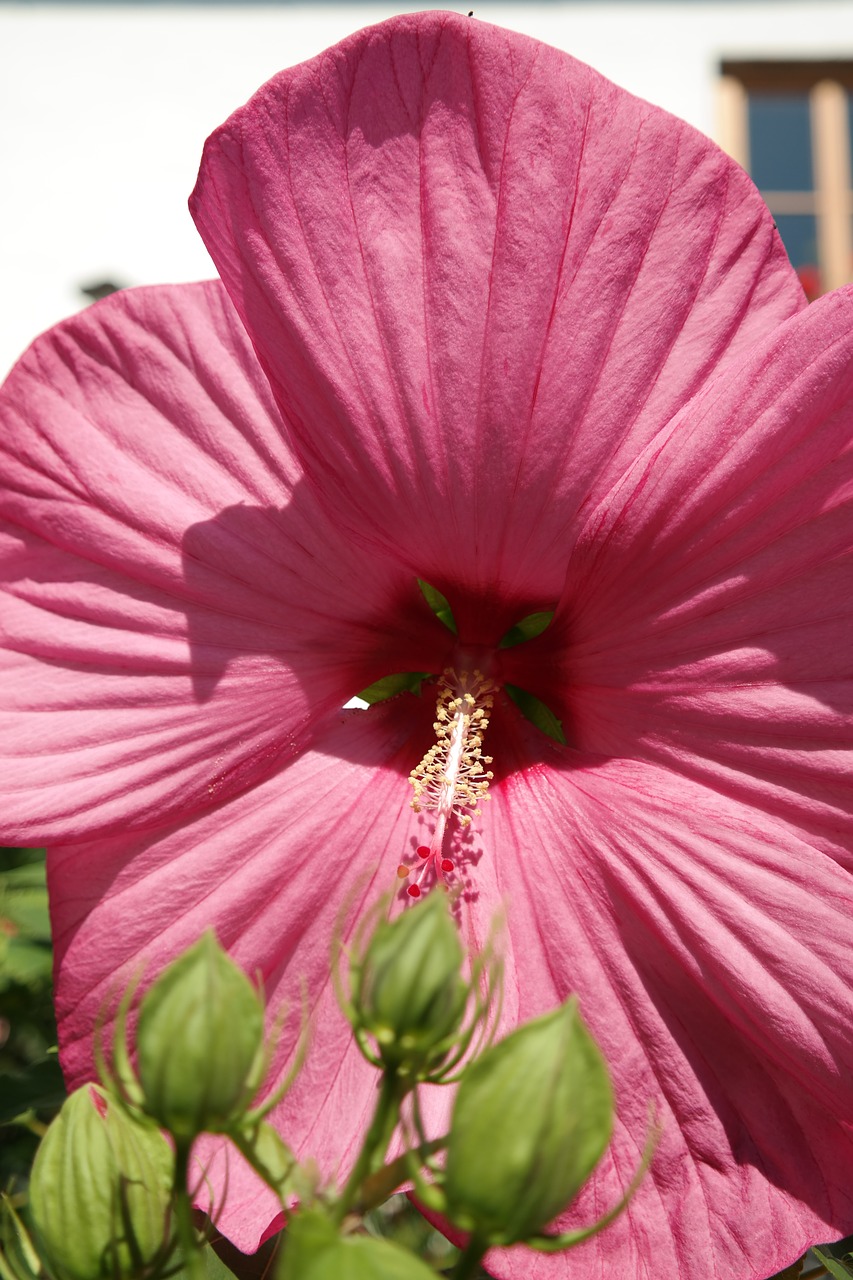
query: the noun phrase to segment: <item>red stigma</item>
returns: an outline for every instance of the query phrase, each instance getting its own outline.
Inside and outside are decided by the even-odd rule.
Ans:
[[[416,852],[420,858],[425,859],[430,856],[430,847],[422,845],[418,847]]]
[[[452,860],[448,858],[444,858],[441,862],[441,869],[445,872],[451,872],[454,868],[454,864]]]
[[[421,896],[421,890],[417,884],[413,884],[408,887],[407,892],[408,895],[413,898],[417,898]]]

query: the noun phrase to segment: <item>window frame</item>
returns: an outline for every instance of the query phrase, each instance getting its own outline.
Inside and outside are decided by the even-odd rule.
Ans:
[[[750,168],[748,114],[749,93],[761,92],[803,93],[808,97],[812,142],[813,186],[810,192],[774,191],[762,189],[761,193],[771,211],[780,214],[813,214],[816,218],[818,262],[822,292],[836,288],[853,280],[853,190],[848,95],[853,95],[853,61],[831,60],[749,60],[723,59],[720,65],[718,109],[718,130],[720,145],[749,172]]]

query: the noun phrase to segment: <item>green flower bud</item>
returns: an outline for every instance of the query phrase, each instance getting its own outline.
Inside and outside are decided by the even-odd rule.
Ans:
[[[457,1226],[495,1244],[508,1245],[535,1236],[569,1205],[603,1154],[612,1133],[612,1092],[605,1062],[579,1015],[575,997],[558,1009],[523,1026],[488,1050],[465,1071],[454,1106],[443,1181],[447,1215]]]
[[[460,974],[464,954],[443,893],[434,892],[392,921],[380,921],[367,945],[363,958],[353,964],[351,977],[357,1030],[365,1031],[374,1039],[380,1061],[386,1068],[406,1074],[424,1074],[446,1057],[464,1018],[470,989]]]
[[[414,1255],[392,1242],[364,1235],[339,1236],[330,1221],[320,1213],[308,1210],[294,1216],[287,1231],[287,1242],[276,1280],[435,1280],[435,1272]]]
[[[141,1002],[136,1035],[138,1074],[144,1097],[142,1108],[180,1141],[189,1141],[202,1132],[223,1132],[237,1123],[260,1083],[255,1077],[263,1051],[264,1015],[261,999],[244,973],[223,951],[210,930],[162,973]]]
[[[53,1280],[111,1280],[157,1274],[168,1242],[170,1196],[173,1167],[172,1152],[159,1132],[134,1121],[115,1100],[97,1086],[87,1085],[72,1094],[48,1129],[37,1151],[30,1182],[30,1205],[37,1241]]]

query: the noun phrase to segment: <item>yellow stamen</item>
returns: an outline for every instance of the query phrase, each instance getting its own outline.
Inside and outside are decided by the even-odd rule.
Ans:
[[[442,879],[442,871],[452,869],[452,861],[441,856],[446,827],[451,814],[456,814],[462,827],[470,825],[472,817],[480,814],[479,804],[486,799],[493,772],[487,768],[493,758],[482,754],[483,736],[488,726],[496,685],[479,671],[457,673],[448,667],[441,678],[434,727],[437,740],[408,778],[414,791],[411,807],[418,813],[425,809],[436,811],[436,825],[428,851],[422,847],[419,852],[426,860],[419,876],[419,881],[430,864],[434,865],[438,878]]]

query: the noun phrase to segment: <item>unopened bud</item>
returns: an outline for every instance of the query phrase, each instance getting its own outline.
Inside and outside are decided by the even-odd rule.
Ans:
[[[72,1094],[48,1129],[38,1149],[32,1171],[29,1191],[31,1212],[37,1240],[52,1280],[121,1280],[162,1274],[169,1234],[169,1211],[173,1164],[172,1153],[160,1133],[131,1119],[118,1103],[97,1086],[87,1085]]]
[[[294,1216],[288,1226],[285,1249],[276,1280],[435,1280],[435,1272],[409,1251],[389,1241],[365,1235],[339,1235],[330,1221],[318,1212],[307,1210]]]
[[[470,990],[460,973],[464,954],[443,893],[435,892],[390,922],[381,920],[370,939],[363,957],[353,963],[351,977],[353,994],[352,1001],[359,1029],[367,1032],[374,1040],[379,1058],[386,1068],[412,1075],[423,1074],[446,1057],[464,1018]]]
[[[604,1059],[582,1021],[574,997],[558,1009],[523,1026],[488,1050],[465,1071],[455,1102],[442,1182],[447,1215],[455,1225],[495,1245],[509,1245],[535,1236],[569,1205],[605,1151],[612,1131],[612,1092]]]
[[[210,930],[161,974],[141,1002],[137,1031],[138,1074],[143,1094],[142,1108],[180,1141],[190,1140],[202,1132],[223,1132],[238,1122],[260,1082],[255,1075],[263,1050],[264,1016],[262,1001],[244,973],[224,952]]]

